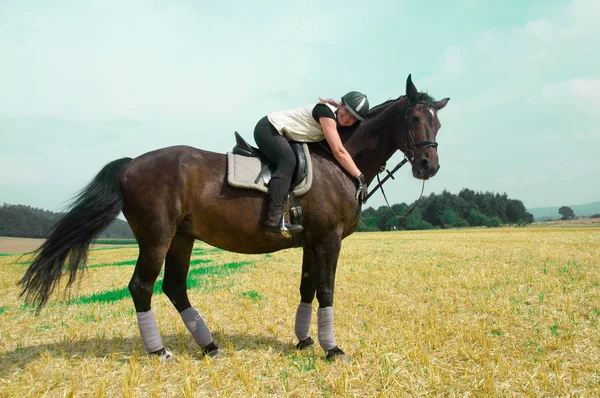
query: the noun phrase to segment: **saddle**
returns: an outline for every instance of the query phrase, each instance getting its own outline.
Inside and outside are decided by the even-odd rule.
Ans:
[[[228,184],[234,187],[253,189],[268,193],[268,185],[276,168],[264,155],[259,149],[249,144],[235,131],[236,144],[231,152],[227,153],[228,168],[227,173]],[[292,222],[299,225],[303,225],[303,209],[296,200],[296,197],[305,194],[310,188],[312,184],[312,167],[309,149],[307,143],[289,142],[296,157],[296,167],[293,174],[289,198],[289,210]],[[304,243],[304,233],[297,233],[292,236],[293,247],[302,247]]]
[[[266,158],[260,149],[252,146],[240,136],[238,132],[235,132],[236,144],[231,152],[227,152],[228,170],[228,183],[233,187],[253,189],[266,193],[268,192],[268,187],[272,174],[276,171],[276,166]],[[312,168],[308,147],[305,143],[293,142],[289,143],[296,157],[296,166],[292,179],[291,185],[294,196],[300,196],[306,193],[310,188],[312,184]]]

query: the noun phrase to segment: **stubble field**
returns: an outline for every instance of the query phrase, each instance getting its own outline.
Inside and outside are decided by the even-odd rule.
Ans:
[[[329,363],[318,345],[305,351],[295,351],[294,318],[298,302],[302,252],[298,249],[253,256],[229,253],[198,242],[195,248],[188,282],[192,304],[203,314],[217,344],[224,348],[225,357],[215,360],[203,358],[176,311],[160,291],[160,277],[152,304],[165,345],[175,354],[175,362],[164,363],[144,353],[136,324],[135,313],[127,288],[138,252],[137,247],[103,248],[90,251],[89,268],[81,284],[68,295],[57,294],[38,316],[18,298],[16,283],[27,267],[28,256],[0,254],[0,396],[267,396],[511,396],[600,395],[600,227],[592,225],[565,226],[353,234],[344,241],[338,267],[334,305],[336,341],[349,357],[349,364]],[[311,332],[316,341],[316,300]]]

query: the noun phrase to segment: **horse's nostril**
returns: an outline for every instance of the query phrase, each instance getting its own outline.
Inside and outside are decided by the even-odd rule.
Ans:
[[[429,165],[427,160],[426,159],[422,159],[420,163],[420,169],[422,173],[425,173],[429,171]]]

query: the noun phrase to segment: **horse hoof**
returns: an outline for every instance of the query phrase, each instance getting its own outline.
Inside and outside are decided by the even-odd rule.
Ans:
[[[213,342],[211,342],[211,343],[204,347],[203,348],[203,355],[208,356],[215,359],[223,357],[224,355],[219,349],[217,345]]]
[[[172,353],[170,351],[163,347],[162,349],[155,352],[153,352],[149,355],[154,355],[158,356],[159,360],[162,362],[172,362],[174,361],[174,357]]]
[[[159,357],[160,361],[165,362],[173,362],[174,360],[174,358],[173,353],[166,349],[165,350],[164,354],[160,354]]]
[[[343,351],[337,347],[337,346],[327,351],[326,359],[330,361],[334,361],[339,362],[345,364],[349,363],[349,360]]]
[[[217,349],[204,354],[206,355],[213,359],[217,359],[222,358],[225,356],[221,350]]]
[[[309,337],[306,339],[301,341],[296,345],[296,349],[301,350],[307,349],[308,348],[314,344],[313,338]]]

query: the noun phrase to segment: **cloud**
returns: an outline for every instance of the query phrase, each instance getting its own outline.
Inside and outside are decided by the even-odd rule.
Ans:
[[[455,77],[459,76],[463,70],[463,59],[461,55],[461,48],[457,46],[453,46],[446,49],[442,58],[440,69],[445,74]]]
[[[551,43],[553,40],[553,28],[548,20],[536,20],[528,22],[525,26],[525,30],[526,32],[542,42],[547,43]]]
[[[572,78],[562,82],[549,84],[542,88],[541,92],[532,98],[536,100],[540,98],[546,100],[557,100],[569,102],[582,107],[582,109],[591,109],[600,112],[600,79]]]
[[[600,33],[600,25],[597,23],[600,18],[600,3],[596,0],[575,0],[570,3],[562,17],[566,20],[566,24],[559,27],[558,32],[559,35],[566,38],[580,38],[585,37],[587,38]]]

